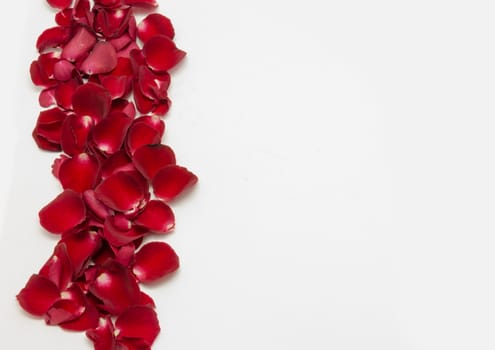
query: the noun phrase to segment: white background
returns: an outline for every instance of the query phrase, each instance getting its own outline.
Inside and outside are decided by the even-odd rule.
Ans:
[[[174,104],[168,117],[165,141],[175,149],[179,162],[197,173],[201,182],[187,198],[176,203],[177,229],[167,240],[180,254],[182,265],[179,274],[147,291],[156,298],[163,331],[153,349],[190,350],[310,349],[315,350],[382,350],[495,349],[495,307],[495,215],[495,26],[493,1],[420,0],[414,1],[271,0],[229,1],[162,0],[160,10],[174,20],[177,44],[189,53],[184,63],[174,71],[170,94]],[[9,2],[0,25],[3,50],[1,54],[2,118],[0,124],[1,181],[0,330],[2,349],[91,349],[84,335],[64,332],[25,315],[16,304],[15,294],[50,255],[57,239],[38,228],[37,211],[61,190],[49,170],[54,155],[38,151],[30,135],[38,113],[37,89],[31,86],[27,68],[36,55],[34,46],[38,33],[53,24],[53,12],[40,0]]]

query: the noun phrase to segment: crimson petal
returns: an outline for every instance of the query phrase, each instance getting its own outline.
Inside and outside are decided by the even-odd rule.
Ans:
[[[158,172],[160,170],[166,166],[171,165],[175,165],[176,161],[175,155],[172,149],[168,146],[161,144],[157,144],[153,145],[146,145],[139,148],[134,152],[133,158],[133,162],[137,170],[138,170],[150,181]]]
[[[64,243],[60,243],[55,247],[54,252],[50,258],[40,270],[38,274],[47,278],[53,282],[61,290],[66,289],[72,279],[73,271],[73,266],[68,254],[66,245]]]
[[[96,37],[83,26],[80,26],[72,37],[69,41],[64,47],[62,53],[62,58],[73,62],[87,54],[95,44],[97,41]]]
[[[94,190],[88,190],[83,193],[83,198],[86,204],[93,214],[97,216],[98,218],[103,220],[108,216],[112,214],[112,210],[110,209],[100,201],[96,198],[96,195]]]
[[[153,189],[156,196],[157,197],[165,201],[170,201],[180,195],[185,190],[195,184],[198,180],[197,176],[190,172],[186,168],[174,165],[170,165],[163,168],[153,177],[152,182]]]
[[[72,101],[74,112],[82,116],[89,116],[98,121],[105,117],[109,112],[111,105],[111,95],[106,89],[99,85],[94,83],[89,82],[80,86],[74,93]]]
[[[93,140],[95,147],[105,154],[108,155],[115,153],[120,150],[126,136],[127,130],[132,122],[132,119],[122,112],[114,112],[97,124],[93,131]]]
[[[66,60],[60,59],[54,66],[54,78],[60,81],[66,81],[72,78],[72,73],[75,69],[74,65],[70,62]]]
[[[104,224],[103,231],[103,236],[112,246],[119,247],[126,245],[144,236],[148,231],[144,228],[134,226],[127,220],[128,226],[123,228],[119,220],[121,217],[117,216],[115,217],[107,217]]]
[[[153,232],[160,233],[168,233],[174,228],[175,224],[175,218],[172,210],[167,204],[162,201],[158,200],[150,200],[141,213],[134,219],[134,224],[146,227],[148,229]]]
[[[148,40],[143,47],[143,54],[150,68],[158,72],[164,72],[172,68],[182,60],[186,54],[185,52],[177,48],[173,41],[165,35],[156,35]]]
[[[111,44],[107,42],[97,42],[90,54],[83,62],[80,67],[80,70],[85,73],[91,75],[96,74],[107,73],[111,71],[116,67],[117,63],[117,56],[115,48]]]
[[[72,2],[72,0],[47,0],[48,4],[53,7],[56,8],[60,9],[64,9],[70,6]]]
[[[95,296],[103,302],[103,308],[110,313],[116,315],[120,314],[126,309],[131,306],[138,304],[140,300],[140,292],[139,287],[135,279],[126,267],[114,261],[109,261],[99,268],[95,278],[89,285],[89,291]]]
[[[142,117],[135,119],[129,129],[127,134],[126,145],[126,149],[132,156],[138,148],[145,145],[159,144],[164,133],[165,129],[165,122],[156,116],[142,116]]]
[[[117,350],[116,345],[114,334],[114,328],[110,316],[105,318],[100,318],[98,326],[93,329],[87,331],[86,335],[94,344],[94,350]]]
[[[141,206],[145,196],[142,186],[134,178],[134,177],[126,172],[117,172],[104,180],[96,187],[95,192],[97,198],[112,209],[123,212],[132,211]]]
[[[157,13],[153,13],[144,18],[141,22],[137,27],[137,35],[140,40],[144,43],[154,36],[157,35],[164,35],[173,40],[175,34],[174,29],[171,22],[169,18]]]
[[[58,26],[47,29],[41,33],[37,40],[36,46],[39,52],[43,52],[45,50],[49,48],[59,47],[62,46],[69,37],[68,33],[67,28]]]
[[[88,189],[92,189],[96,185],[99,175],[99,164],[96,158],[86,153],[81,153],[72,158],[68,159],[61,164],[59,171],[59,179],[64,189],[71,189],[77,192],[81,193]]]
[[[72,190],[66,190],[45,206],[39,213],[40,224],[48,231],[52,233],[62,233],[78,225],[83,222],[86,216],[86,209],[84,203],[80,194]]]
[[[152,242],[142,246],[135,256],[135,263],[133,268],[133,272],[139,280],[144,283],[148,282],[152,282],[169,274],[177,270],[179,266],[179,258],[171,246],[163,242]]]
[[[151,346],[158,335],[160,331],[160,327],[156,313],[151,307],[143,306],[133,306],[124,311],[117,319],[115,323],[116,333],[117,340],[134,339],[142,339],[146,344]]]
[[[131,171],[136,170],[131,160],[123,149],[111,155],[111,156],[106,159],[102,166],[102,176],[104,179],[119,171]]]
[[[96,253],[101,246],[101,240],[99,236],[95,231],[87,230],[73,233],[64,236],[60,242],[60,244],[64,244],[67,250],[67,254],[72,264],[74,271],[74,276],[77,278],[89,259]]]
[[[73,156],[86,151],[88,136],[94,125],[94,121],[91,117],[83,115],[72,115],[66,118],[62,126],[61,137],[60,141],[63,151],[69,155]]]
[[[26,285],[17,296],[17,299],[23,309],[29,313],[36,316],[41,316],[46,313],[51,306],[60,298],[60,292],[56,285],[48,279],[39,275],[32,275]]]

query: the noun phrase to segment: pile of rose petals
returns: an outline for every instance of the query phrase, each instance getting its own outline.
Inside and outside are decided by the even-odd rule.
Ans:
[[[38,212],[41,225],[46,231],[61,237],[52,254],[37,274],[33,274],[17,297],[22,308],[32,315],[43,317],[47,324],[74,331],[85,331],[97,350],[149,350],[160,330],[152,298],[140,290],[140,285],[156,281],[175,271],[179,265],[178,257],[172,248],[164,242],[150,241],[150,237],[167,234],[174,228],[175,222],[173,211],[168,204],[197,182],[197,177],[187,169],[177,165],[173,149],[160,143],[166,127],[162,118],[169,110],[170,102],[167,92],[170,82],[169,70],[178,64],[185,55],[173,42],[174,30],[169,18],[157,13],[148,14],[138,25],[133,12],[137,9],[141,14],[158,6],[154,0],[77,0],[47,0],[58,12],[55,17],[56,25],[40,34],[36,44],[40,55],[30,68],[33,83],[42,88],[38,101],[43,108],[33,131],[33,137],[40,149],[63,153],[53,162],[52,173],[60,181],[63,191]]]

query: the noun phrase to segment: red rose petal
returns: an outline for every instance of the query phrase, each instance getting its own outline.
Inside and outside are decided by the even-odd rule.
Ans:
[[[134,120],[127,133],[126,146],[127,151],[132,155],[134,154],[136,150],[142,146],[148,145],[159,144],[163,136],[165,129],[165,123],[158,116],[143,116]]]
[[[59,326],[64,329],[74,331],[84,331],[95,328],[98,324],[99,318],[99,313],[97,309],[91,302],[87,302],[85,308],[84,313],[79,317],[71,321],[61,323]]]
[[[72,17],[73,11],[74,10],[70,8],[66,8],[58,12],[55,17],[55,21],[58,25],[63,26],[70,26],[72,22],[73,16]],[[68,0],[60,0],[63,1],[70,1]]]
[[[111,112],[114,112],[119,111],[123,112],[127,115],[132,119],[134,119],[136,115],[136,111],[135,107],[133,103],[125,99],[117,99],[113,101],[112,102]]]
[[[113,213],[111,209],[110,209],[106,206],[100,201],[96,198],[96,195],[94,190],[88,190],[83,193],[83,198],[87,206],[91,211],[93,213],[100,219],[104,220],[105,218]]]
[[[46,313],[51,306],[60,298],[60,293],[56,285],[48,279],[39,275],[32,275],[26,285],[17,296],[17,299],[23,309],[29,313],[36,316],[41,316]]]
[[[127,130],[132,122],[132,119],[122,112],[114,112],[104,119],[94,128],[92,140],[96,148],[105,154],[108,155],[115,153],[120,150],[126,136]]]
[[[75,68],[73,64],[71,62],[62,59],[57,62],[54,66],[54,78],[60,81],[66,81],[72,78],[72,73]]]
[[[146,306],[150,307],[155,308],[156,306],[152,297],[145,293],[141,291],[141,296],[140,300],[139,305]]]
[[[134,101],[136,105],[137,110],[142,113],[145,114],[152,112],[154,108],[154,101],[151,99],[147,97],[138,89],[134,89]]]
[[[64,120],[61,133],[60,141],[63,151],[69,155],[73,156],[86,151],[88,136],[94,126],[95,122],[90,116],[80,115],[71,115]]]
[[[92,189],[96,184],[99,177],[99,164],[96,158],[86,153],[81,153],[72,158],[68,159],[61,164],[59,171],[59,179],[64,189],[71,189],[77,192],[81,193],[88,189]]]
[[[162,201],[158,200],[150,200],[141,213],[133,220],[136,225],[144,226],[149,230],[156,233],[167,233],[174,229],[175,223],[175,219],[174,214],[172,210],[167,204]]]
[[[89,116],[98,121],[105,117],[109,112],[111,105],[111,94],[104,88],[97,84],[89,82],[80,86],[74,93],[72,101],[74,112],[81,116]]]
[[[60,83],[55,89],[55,95],[56,103],[62,108],[68,110],[72,110],[72,96],[76,90],[80,85],[78,81],[74,79],[71,79],[66,82]]]
[[[82,315],[85,310],[85,306],[77,303],[71,300],[57,300],[47,312],[45,316],[45,320],[47,324],[52,325],[57,325],[63,322],[67,322],[76,319]]]
[[[163,168],[153,177],[152,182],[153,189],[156,196],[157,197],[165,201],[171,201],[197,182],[197,177],[192,173],[183,167],[172,165],[170,165]]]
[[[49,48],[53,48],[62,46],[66,41],[69,37],[69,33],[65,27],[60,27],[58,26],[47,29],[38,37],[36,45],[37,48],[40,53]]]
[[[127,268],[116,262],[111,261],[98,268],[95,280],[89,284],[89,291],[95,296],[103,302],[103,308],[112,314],[117,315],[121,313],[131,306],[138,304],[140,300],[140,291],[136,281]]]
[[[53,105],[57,103],[55,96],[55,87],[50,87],[48,88],[43,90],[40,94],[38,99],[40,106],[45,108]]]
[[[117,55],[114,47],[110,43],[106,42],[99,42],[95,44],[95,45],[89,56],[85,59],[80,67],[80,70],[85,73],[90,75],[95,74],[107,73],[111,71],[116,67],[117,63]]]
[[[119,340],[132,339],[142,339],[146,344],[151,346],[158,335],[160,331],[160,327],[156,313],[152,308],[145,306],[133,306],[124,311],[117,319],[115,323],[115,328],[117,332],[116,338]]]
[[[144,236],[148,231],[144,228],[134,226],[128,221],[128,227],[121,227],[118,222],[118,216],[116,217],[107,217],[104,224],[103,231],[103,235],[106,240],[112,245],[116,247],[120,247],[128,244]]]
[[[176,162],[175,155],[172,149],[168,146],[161,144],[157,144],[155,145],[146,145],[139,148],[135,151],[132,159],[136,169],[140,171],[143,176],[150,180],[163,168],[168,165],[174,165]]]
[[[55,247],[54,252],[50,258],[40,270],[39,275],[43,276],[50,280],[61,290],[67,288],[72,279],[73,273],[73,266],[68,254],[66,245],[64,243],[60,243]]]
[[[143,245],[135,255],[135,263],[133,268],[133,272],[139,280],[144,283],[148,282],[152,282],[169,274],[177,270],[179,266],[179,258],[173,249],[167,244],[163,242],[153,242]]]
[[[134,210],[142,205],[145,195],[141,185],[133,177],[126,172],[119,172],[110,176],[101,182],[95,189],[96,197],[105,204],[111,208],[118,211],[125,212]]]
[[[94,343],[94,350],[117,350],[117,346],[114,335],[114,328],[111,319],[108,317],[104,318],[100,318],[99,323],[97,327],[86,332],[86,336]]]
[[[95,231],[87,230],[83,230],[83,231],[72,233],[63,237],[59,244],[64,244],[67,250],[67,254],[74,270],[74,276],[78,277],[80,274],[83,268],[91,257],[96,253],[101,246],[101,240],[99,236]]]
[[[47,0],[48,4],[53,7],[56,8],[60,9],[64,9],[70,6],[72,2],[72,0]]]
[[[144,66],[141,66],[138,73],[138,87],[141,91],[147,98],[154,99],[161,99],[159,100],[167,99],[167,91],[169,87],[170,83],[170,76],[167,72],[159,74],[153,72],[148,68]]]
[[[96,42],[96,37],[83,26],[80,26],[72,37],[69,42],[64,46],[61,57],[72,62],[73,62],[85,55],[92,49]]]
[[[141,22],[137,27],[137,35],[140,40],[144,43],[154,36],[159,35],[164,35],[173,40],[175,34],[174,29],[171,22],[169,18],[157,13],[153,13],[144,18]]]
[[[45,206],[39,213],[40,223],[46,230],[52,233],[62,233],[78,225],[84,221],[86,214],[86,209],[84,203],[80,194],[71,190],[66,190]]]
[[[158,35],[149,39],[143,46],[143,54],[150,68],[158,72],[164,72],[172,68],[182,60],[186,54],[185,52],[177,48],[174,42],[166,36],[162,35]]]
[[[102,175],[103,179],[104,179],[119,171],[131,171],[136,170],[131,160],[128,156],[125,151],[121,150],[113,154],[103,163],[102,168]]]

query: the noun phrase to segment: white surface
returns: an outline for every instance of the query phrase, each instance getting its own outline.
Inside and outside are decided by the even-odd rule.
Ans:
[[[161,10],[175,22],[178,45],[189,53],[187,60],[174,72],[171,93],[174,105],[167,119],[166,141],[176,150],[179,162],[197,172],[201,182],[192,194],[176,205],[177,230],[167,239],[181,255],[182,267],[177,276],[149,291],[156,298],[163,331],[153,349],[246,350],[250,349],[381,350],[495,349],[494,214],[495,206],[495,26],[493,1],[333,1],[283,1],[163,0]],[[50,254],[56,239],[42,232],[37,223],[37,211],[60,191],[49,170],[54,155],[39,152],[29,136],[38,113],[37,90],[31,87],[27,71],[36,54],[34,44],[38,33],[52,23],[53,13],[39,0],[9,2],[9,13],[2,20],[2,126],[0,130],[3,179],[1,189],[2,238],[0,305],[0,331],[3,347],[18,349],[91,349],[83,335],[67,333],[25,316],[14,301],[15,294]]]

